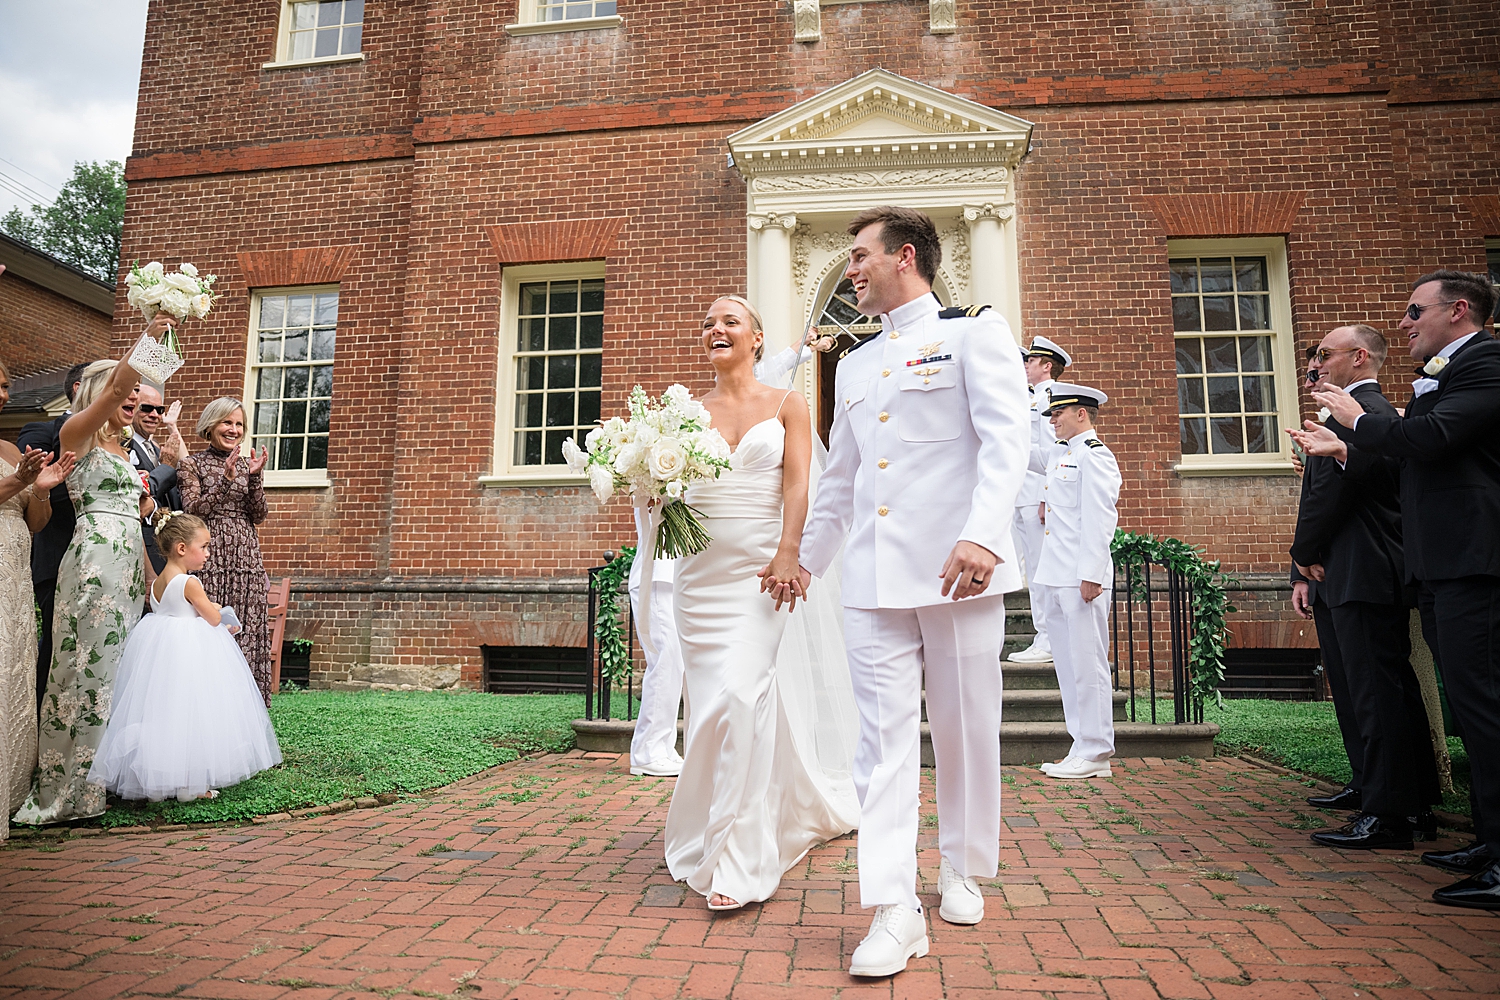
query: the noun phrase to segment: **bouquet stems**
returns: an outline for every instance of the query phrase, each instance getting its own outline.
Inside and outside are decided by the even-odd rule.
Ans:
[[[700,514],[688,504],[680,500],[668,500],[663,507],[661,521],[656,535],[655,558],[675,558],[704,551],[712,541],[712,536],[706,531],[698,520]]]
[[[180,359],[184,359],[185,355],[176,332],[176,323],[168,328],[162,336],[160,342],[162,347],[170,351]]]

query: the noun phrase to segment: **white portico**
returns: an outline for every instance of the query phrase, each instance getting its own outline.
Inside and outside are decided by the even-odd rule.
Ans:
[[[849,218],[862,209],[883,203],[919,208],[933,217],[942,237],[944,259],[934,287],[946,303],[987,303],[1001,311],[1019,337],[1021,328],[1013,171],[1028,149],[1033,123],[876,68],[738,132],[728,138],[735,166],[747,182],[747,287],[765,320],[768,347],[772,352],[799,340],[806,325],[823,317],[841,277],[850,240],[843,230]],[[803,386],[813,396],[812,379]]]

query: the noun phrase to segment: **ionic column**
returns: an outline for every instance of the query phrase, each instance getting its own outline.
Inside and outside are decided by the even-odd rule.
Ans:
[[[791,345],[795,340],[793,332],[797,325],[792,315],[794,303],[792,272],[791,233],[798,221],[794,214],[763,213],[748,216],[751,229],[758,233],[757,260],[757,306],[765,325],[765,346],[768,354],[773,354]]]
[[[1014,206],[1010,204],[996,205],[987,203],[981,206],[964,206],[963,217],[968,225],[971,262],[971,295],[973,304],[989,304],[1004,314],[1019,338],[1020,332],[1018,309],[1019,301],[1014,288],[1015,262],[1007,259],[1007,225],[1014,215]]]

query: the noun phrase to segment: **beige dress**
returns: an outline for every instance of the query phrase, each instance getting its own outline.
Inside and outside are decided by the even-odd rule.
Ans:
[[[38,651],[34,599],[30,581],[31,534],[23,516],[31,490],[30,486],[0,505],[0,805],[4,805],[6,819],[25,801],[37,757],[37,727],[35,697],[35,664]],[[12,475],[16,467],[0,459],[0,479]],[[0,823],[0,842],[8,838],[8,822]]]

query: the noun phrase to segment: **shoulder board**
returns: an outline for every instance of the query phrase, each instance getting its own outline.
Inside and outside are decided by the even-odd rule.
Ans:
[[[880,339],[879,334],[875,334],[858,341],[842,352],[838,357],[840,361],[850,354],[871,342]]]
[[[1088,448],[1101,448],[1105,446],[1102,441],[1096,438],[1097,439],[1088,439],[1085,443]]]
[[[964,318],[977,316],[991,307],[987,305],[972,305],[970,306],[954,306],[940,310],[938,315],[940,319]]]

